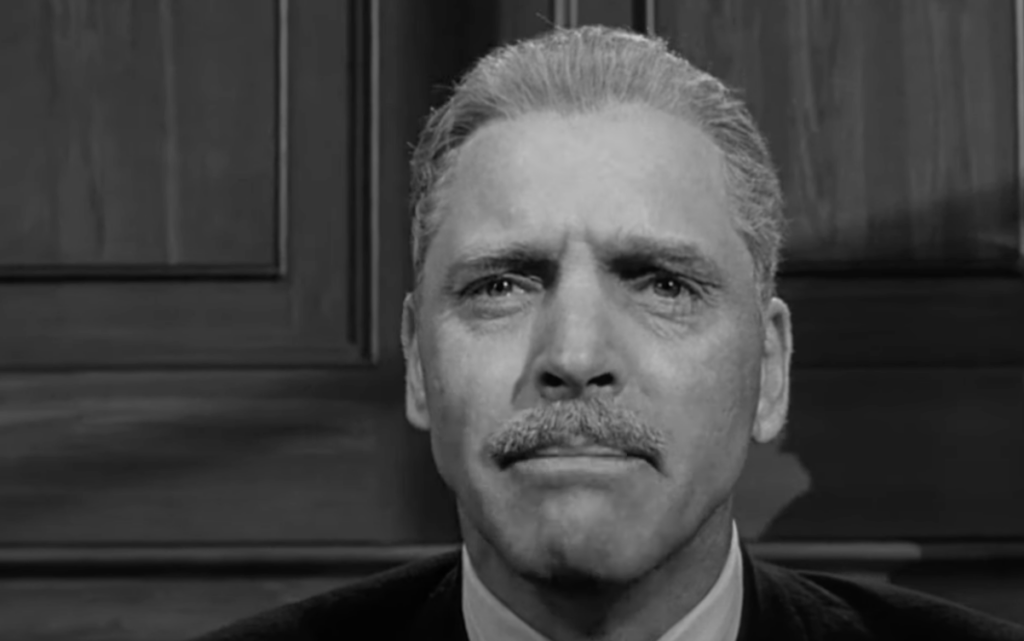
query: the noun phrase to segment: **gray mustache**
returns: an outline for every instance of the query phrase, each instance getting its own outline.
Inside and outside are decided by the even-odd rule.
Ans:
[[[594,445],[622,450],[628,454],[641,457],[660,469],[665,439],[661,433],[645,423],[636,412],[616,405],[605,399],[598,399],[560,401],[532,408],[516,415],[486,441],[485,448],[490,457],[503,468],[540,450],[550,447],[570,447],[581,441]]]

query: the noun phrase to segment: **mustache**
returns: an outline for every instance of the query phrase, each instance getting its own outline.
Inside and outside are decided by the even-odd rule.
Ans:
[[[645,459],[660,470],[665,442],[664,435],[649,425],[635,412],[601,398],[596,399],[559,401],[535,407],[518,414],[505,423],[499,431],[485,441],[485,451],[500,467],[504,468],[545,448],[578,446],[582,443],[621,450],[627,454]]]

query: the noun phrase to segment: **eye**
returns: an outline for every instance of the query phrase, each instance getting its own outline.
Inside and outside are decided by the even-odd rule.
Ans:
[[[512,293],[513,289],[516,285],[511,279],[503,277],[499,277],[486,282],[482,287],[481,292],[488,296],[495,297],[500,297]]]
[[[661,297],[668,298],[677,298],[681,296],[694,293],[692,286],[683,279],[677,276],[670,274],[660,274],[650,278],[647,283],[655,294]]]
[[[465,295],[468,297],[502,298],[514,293],[515,288],[523,288],[513,279],[506,276],[496,276],[484,279],[473,284],[468,288]]]
[[[659,277],[652,280],[652,287],[655,293],[667,297],[674,298],[679,296],[682,292],[682,285],[677,279],[670,277]]]

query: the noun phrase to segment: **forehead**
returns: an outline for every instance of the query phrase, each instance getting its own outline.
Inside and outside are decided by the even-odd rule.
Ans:
[[[492,123],[475,133],[462,147],[443,197],[445,209],[425,265],[439,267],[468,251],[500,247],[504,243],[562,245],[572,239],[605,244],[617,237],[651,236],[664,240],[677,240],[696,245],[728,268],[742,269],[747,253],[732,224],[724,186],[720,151],[698,127],[663,112],[640,106],[618,106],[594,113],[568,116],[543,111]]]

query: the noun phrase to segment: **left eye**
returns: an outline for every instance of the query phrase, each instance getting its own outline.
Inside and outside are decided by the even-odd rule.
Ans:
[[[652,277],[648,282],[654,292],[660,296],[668,298],[677,298],[682,295],[689,292],[689,288],[683,280],[677,277],[668,275]]]

